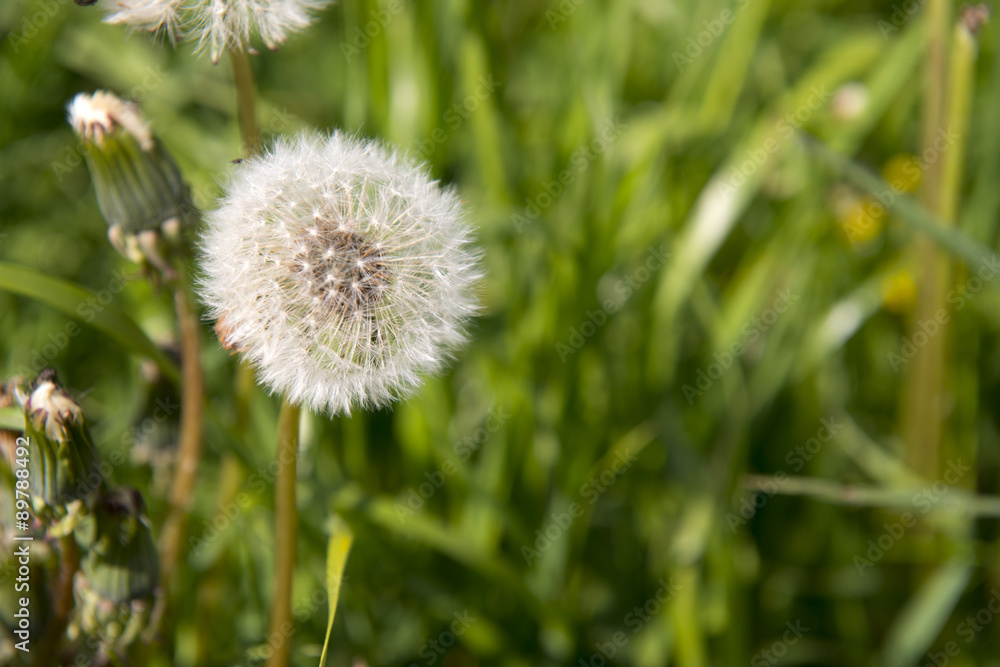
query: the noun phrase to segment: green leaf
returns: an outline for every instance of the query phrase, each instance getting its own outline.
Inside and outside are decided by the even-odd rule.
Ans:
[[[884,649],[884,664],[890,667],[901,667],[915,663],[930,649],[954,610],[968,583],[973,572],[974,564],[971,558],[966,555],[958,555],[940,566],[930,575],[904,607],[889,630]]]
[[[327,659],[329,644],[332,632],[339,593],[345,567],[353,540],[353,534],[349,527],[341,517],[334,515],[330,523],[330,538],[328,543],[327,556],[326,581],[328,602],[329,608],[327,629],[320,661],[320,667],[324,667]]]
[[[23,410],[18,407],[9,407],[7,408],[0,408],[0,429],[16,431],[23,431],[25,424],[25,420]]]
[[[111,305],[104,305],[98,309],[86,304],[96,298],[93,293],[77,285],[44,274],[26,267],[0,262],[0,289],[44,303],[74,318],[82,320],[106,334],[132,352],[149,358],[155,362],[166,376],[176,383],[180,380],[178,368],[146,335],[143,331],[126,313]]]

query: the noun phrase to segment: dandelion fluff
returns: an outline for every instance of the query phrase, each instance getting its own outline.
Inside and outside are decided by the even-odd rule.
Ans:
[[[258,36],[269,49],[275,49],[286,40],[289,34],[303,30],[312,22],[314,13],[331,4],[332,0],[105,0],[104,5],[109,12],[105,22],[129,25],[132,29],[166,34],[172,42],[187,40],[195,42],[199,51],[208,51],[213,62],[217,62],[221,53],[228,49],[243,51],[249,49],[253,35]]]
[[[463,324],[478,309],[473,287],[479,276],[477,254],[470,246],[470,230],[457,195],[433,182],[421,167],[377,144],[336,133],[329,137],[305,134],[278,142],[267,154],[242,163],[218,209],[209,215],[202,245],[204,277],[199,288],[225,345],[239,351],[255,366],[262,382],[292,403],[305,405],[317,411],[348,412],[352,405],[379,406],[413,392],[424,375],[439,371],[451,351],[465,340]]]

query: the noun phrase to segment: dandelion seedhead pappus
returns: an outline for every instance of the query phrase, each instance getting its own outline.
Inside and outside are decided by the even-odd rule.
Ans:
[[[240,164],[219,209],[208,215],[202,246],[204,276],[200,292],[217,323],[216,330],[223,344],[242,353],[257,369],[262,382],[294,404],[304,404],[317,411],[348,412],[352,405],[380,406],[414,391],[423,375],[439,370],[452,349],[464,341],[464,321],[478,309],[473,287],[479,276],[477,254],[470,246],[471,231],[456,193],[438,186],[418,164],[377,144],[336,133],[331,136],[304,134],[278,142],[267,154]]]
[[[269,49],[274,50],[287,39],[288,34],[302,30],[311,23],[314,13],[330,4],[333,0],[104,0],[103,5],[109,14],[104,20],[109,23],[123,23],[134,29],[163,34],[174,43],[184,40],[196,42],[199,51],[208,51],[213,62],[217,64],[220,54],[225,50],[250,50],[251,38],[256,34]]]

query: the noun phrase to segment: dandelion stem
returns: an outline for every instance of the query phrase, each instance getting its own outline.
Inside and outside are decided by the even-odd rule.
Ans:
[[[261,146],[261,142],[259,130],[256,120],[254,83],[253,74],[248,55],[245,50],[234,50],[230,51],[237,96],[237,114],[240,127],[244,155],[248,157],[259,153]]]
[[[41,654],[37,664],[42,665],[56,664],[57,651],[66,629],[70,612],[74,606],[73,589],[73,581],[75,574],[79,567],[79,552],[75,540],[71,534],[58,539],[61,551],[58,582],[52,602],[52,609],[54,616],[48,628],[46,636],[41,642]]]
[[[200,331],[199,320],[184,272],[181,268],[175,292],[175,301],[181,345],[182,367],[182,389],[180,431],[177,462],[169,497],[170,509],[161,534],[160,577],[162,595],[152,616],[151,630],[155,631],[162,620],[169,600],[170,585],[178,564],[184,541],[183,535],[202,449],[202,429],[204,405],[204,386],[200,355]]]
[[[291,601],[293,572],[296,559],[297,532],[296,481],[296,468],[298,444],[298,431],[300,408],[283,401],[279,418],[278,441],[276,456],[278,471],[276,483],[275,524],[276,549],[275,592],[272,603],[269,638],[279,638],[279,646],[272,646],[274,652],[267,667],[287,667],[290,663],[290,627],[293,622]]]

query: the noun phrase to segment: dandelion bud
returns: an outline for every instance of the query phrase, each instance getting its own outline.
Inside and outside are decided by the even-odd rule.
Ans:
[[[179,247],[177,230],[194,224],[199,217],[178,168],[167,153],[156,141],[134,103],[125,102],[109,92],[99,91],[92,95],[78,94],[69,106],[69,121],[81,139],[92,178],[99,207],[109,226],[109,239],[118,251],[132,261],[153,267],[168,276],[173,276],[169,256]]]
[[[469,246],[470,229],[455,192],[438,187],[419,166],[375,143],[358,140],[337,133],[330,137],[305,134],[279,143],[268,154],[241,163],[219,208],[210,215],[202,244],[204,277],[200,292],[217,322],[216,330],[225,346],[238,351],[255,366],[262,381],[293,404],[305,404],[314,410],[349,411],[350,405],[381,405],[414,391],[424,374],[438,371],[453,348],[464,341],[463,322],[478,309],[472,287],[478,278],[477,255]]]
[[[75,500],[87,498],[103,484],[97,452],[94,446],[81,408],[57,382],[55,371],[46,368],[39,376],[25,404],[25,434],[28,444],[28,473],[29,489],[36,511],[50,515],[64,513],[65,506]]]
[[[123,645],[134,639],[148,618],[148,599],[152,596],[158,577],[158,560],[142,497],[136,489],[117,488],[97,493],[91,502],[88,514],[79,521],[74,532],[75,540],[86,553],[81,563],[81,574],[76,583],[75,592],[81,608],[80,621],[81,629],[88,634],[99,636],[107,643]]]

